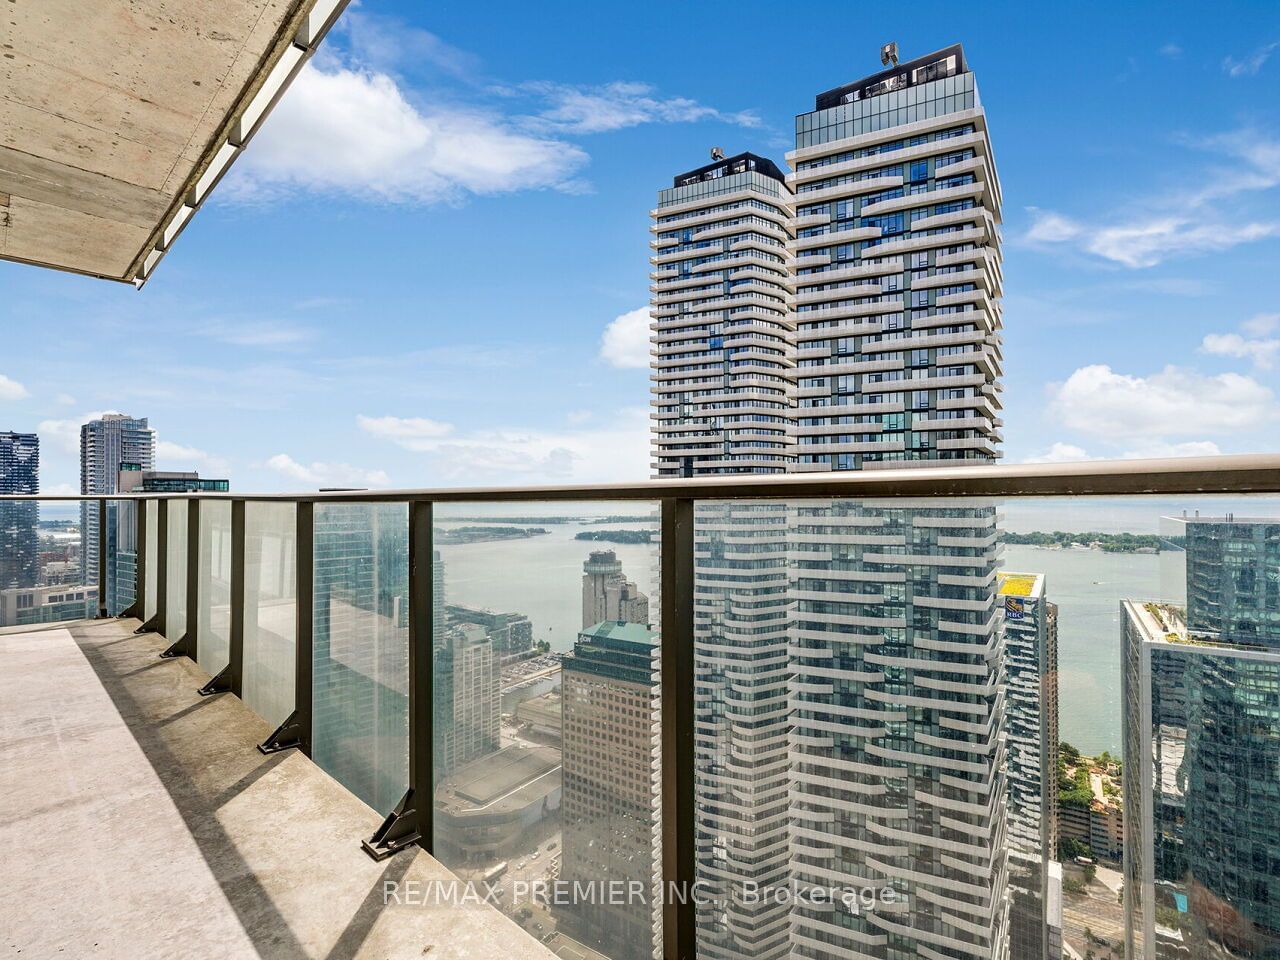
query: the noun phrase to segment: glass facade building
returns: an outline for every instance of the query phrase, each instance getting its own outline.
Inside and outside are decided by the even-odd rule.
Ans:
[[[1192,518],[1181,521],[1185,529],[1187,626],[1192,633],[1227,637],[1234,643],[1280,649],[1280,522],[1229,518]]]
[[[1125,793],[1127,801],[1125,859],[1127,955],[1134,960],[1165,960],[1169,958],[1269,958],[1280,955],[1280,654],[1224,644],[1188,641],[1174,609],[1130,601],[1124,606],[1125,694]]]
[[[141,470],[154,469],[155,435],[146,418],[135,418],[120,414],[110,413],[82,425],[80,433],[80,493],[94,495],[108,495],[118,492],[120,472],[124,464],[137,464]],[[98,580],[98,505],[92,501],[82,503],[80,509],[82,582],[95,585]],[[106,599],[107,610],[118,612],[126,607],[119,595],[122,585],[130,584],[136,557],[135,553],[119,562],[113,560],[112,568],[107,570]],[[119,558],[123,555],[118,551],[108,556]]]
[[[1057,960],[1062,954],[1062,911],[1051,907],[1061,902],[1060,874],[1050,869],[1058,849],[1057,813],[1059,748],[1057,606],[1047,599],[1045,577],[1039,574],[1001,573],[999,592],[1006,624],[1007,722],[1008,739],[1007,766],[1009,805],[1007,840],[1009,849],[1010,943],[1012,956],[1032,960]]]
[[[1280,525],[1273,521],[1198,517],[1173,520],[1177,532],[1164,536],[1164,544],[1185,563],[1185,603],[1127,601],[1122,605],[1123,643],[1126,934],[1129,960],[1165,960],[1169,958],[1272,958],[1280,955],[1280,647],[1276,643],[1276,590],[1280,588]]]
[[[0,590],[36,587],[40,574],[38,529],[39,505],[33,502],[0,502]],[[0,494],[30,495],[39,493],[39,437],[33,433],[0,432]]]

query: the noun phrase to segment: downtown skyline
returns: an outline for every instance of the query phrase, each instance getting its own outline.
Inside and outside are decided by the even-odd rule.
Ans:
[[[1005,460],[1275,449],[1274,381],[1280,288],[1265,268],[1276,254],[1277,199],[1276,16],[1258,3],[1202,24],[1177,7],[1158,20],[1099,8],[1071,23],[1020,14],[1021,43],[964,34],[940,17],[926,32],[860,13],[858,43],[838,54],[794,57],[794,66],[768,79],[717,70],[751,21],[707,39],[700,68],[665,79],[649,54],[691,43],[633,12],[620,14],[638,42],[619,59],[593,52],[585,25],[569,28],[554,63],[548,49],[513,50],[522,11],[501,32],[472,30],[463,14],[356,10],[274,120],[280,136],[260,139],[192,235],[143,294],[0,264],[15,338],[8,362],[0,359],[0,410],[5,428],[40,432],[45,491],[74,487],[74,435],[87,415],[113,409],[150,418],[158,433],[157,466],[233,477],[240,490],[290,490],[326,485],[403,486],[638,479],[647,474],[647,379],[645,241],[633,222],[652,206],[651,184],[703,158],[711,145],[780,158],[802,97],[861,75],[879,43],[896,38],[906,58],[959,38],[979,72],[1001,150],[1007,290]],[[321,124],[310,107],[316,96],[390,109],[404,135],[387,159],[353,132]],[[465,164],[411,146],[463,117],[475,148]],[[484,282],[495,235],[504,237],[504,285]],[[287,144],[301,138],[347,161],[291,156]],[[111,369],[146,360],[148,377],[124,382]],[[419,174],[397,180],[386,171],[408,164]],[[330,228],[343,231],[343,244],[319,242]],[[351,329],[362,330],[360,348],[347,346]]]
[[[1280,11],[1274,0],[1116,5],[871,8],[680,4],[423,9],[400,0],[254,0],[233,11],[132,9],[64,19],[18,7],[0,176],[0,312],[0,488],[39,494],[0,502],[0,642],[18,694],[0,706],[0,746],[53,743],[13,781],[37,839],[90,788],[106,815],[85,849],[100,908],[78,914],[38,844],[18,845],[14,947],[28,953],[171,953],[179,940],[248,956],[445,949],[466,960],[538,954],[552,960],[1245,960],[1280,948],[1280,367]],[[202,909],[199,923],[165,928],[147,911],[161,886]],[[164,871],[129,832],[140,821],[173,853]]]

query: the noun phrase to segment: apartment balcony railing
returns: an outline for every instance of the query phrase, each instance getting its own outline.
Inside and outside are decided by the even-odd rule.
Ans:
[[[879,824],[875,839],[844,836],[832,811],[845,802],[872,813],[884,792],[867,778],[876,764],[903,776],[907,761],[936,766],[935,775],[910,774],[918,795],[934,792],[948,834],[970,817],[975,835],[928,840],[948,849],[946,868],[974,899],[958,949],[981,955],[1005,927],[982,891],[1001,896],[1003,855],[982,845],[1006,843],[1000,804],[990,796],[1021,754],[999,746],[1012,724],[1014,744],[1032,739],[1016,710],[1058,700],[1058,691],[1005,703],[1006,666],[991,654],[1010,642],[1013,610],[999,595],[1001,511],[1038,512],[1046,529],[1105,530],[1119,505],[1155,518],[1175,508],[1234,514],[1250,503],[1280,531],[1280,486],[1280,455],[1143,461],[950,467],[786,476],[746,476],[614,485],[297,493],[4,497],[0,502],[85,503],[96,534],[97,617],[135,618],[169,642],[162,657],[190,657],[210,674],[203,695],[232,694],[276,727],[260,750],[300,749],[387,818],[363,848],[377,860],[416,844],[464,872],[514,870],[503,845],[446,836],[492,799],[450,780],[455,770],[496,755],[506,737],[488,719],[498,707],[459,700],[497,696],[498,650],[466,651],[496,642],[492,623],[481,638],[457,625],[437,593],[449,578],[437,550],[470,541],[491,559],[468,569],[496,589],[488,605],[501,606],[502,580],[515,574],[525,538],[479,544],[487,534],[458,532],[459,524],[537,527],[537,511],[630,509],[627,526],[645,532],[619,580],[650,578],[655,602],[645,615],[602,596],[610,620],[629,621],[637,633],[583,630],[572,656],[560,662],[560,791],[550,803],[567,823],[585,797],[618,804],[651,796],[651,816],[630,811],[609,822],[614,835],[594,838],[591,868],[637,875],[635,849],[648,849],[662,890],[716,886],[740,864],[747,875],[777,872],[777,837],[792,816],[806,820],[805,875],[830,876],[858,843],[898,838],[864,865],[879,876],[922,882],[901,851],[938,825]],[[748,940],[773,921],[733,889],[713,917],[691,896],[665,896],[628,917],[577,914],[562,927],[588,942],[600,926],[653,931],[660,956],[691,959],[703,937]],[[958,704],[965,716],[890,749],[877,745],[884,722],[826,708],[853,685],[866,684],[866,704],[903,724],[882,684],[887,673],[905,670],[918,681],[907,703],[927,712]],[[790,697],[793,735],[760,742],[733,734],[763,702]],[[758,801],[772,811],[727,834],[715,864],[699,861],[700,830],[715,844],[716,825]],[[587,849],[565,831],[558,852],[535,845],[529,857],[561,858],[548,868],[559,876],[586,868],[563,859]],[[891,631],[910,630],[914,642],[864,658]],[[855,784],[840,744],[866,738]],[[559,581],[576,619],[580,569]],[[797,915],[792,943],[816,943],[813,926]],[[536,755],[536,719],[522,721],[520,742]],[[613,779],[594,788],[579,778],[602,763]],[[909,935],[913,919],[894,908],[893,931]],[[615,545],[583,537],[580,558]],[[570,739],[592,759],[570,770]],[[759,681],[782,678],[775,697],[761,696]],[[628,778],[618,762],[641,764],[643,776]],[[962,675],[945,671],[973,653]],[[790,808],[777,809],[792,777]],[[1053,573],[1041,599],[1055,599]]]

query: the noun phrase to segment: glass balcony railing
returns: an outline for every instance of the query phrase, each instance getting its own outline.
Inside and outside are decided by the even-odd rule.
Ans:
[[[1280,950],[1280,551],[1280,458],[1217,458],[1205,461],[936,469],[560,489],[122,497],[86,501],[101,544],[94,577],[72,586],[94,597],[45,620],[120,614],[163,636],[165,655],[192,657],[209,677],[201,693],[236,695],[263,720],[265,752],[296,747],[386,820],[363,846],[376,859],[422,845],[459,877],[458,895],[487,900],[561,957],[837,958],[841,957],[1058,958],[1066,947],[1085,957],[1270,957]]]

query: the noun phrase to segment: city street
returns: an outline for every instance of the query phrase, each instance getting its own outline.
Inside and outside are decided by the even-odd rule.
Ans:
[[[1063,922],[1064,926],[1064,941],[1083,959],[1091,950],[1096,960],[1122,960],[1124,953],[1124,916],[1119,894],[1097,878],[1081,893],[1064,892]],[[1067,877],[1082,878],[1082,871],[1073,865],[1063,865]],[[1099,875],[1105,870],[1109,881],[1115,882],[1117,876],[1114,870],[1100,866]],[[1093,935],[1089,938],[1086,931]]]

